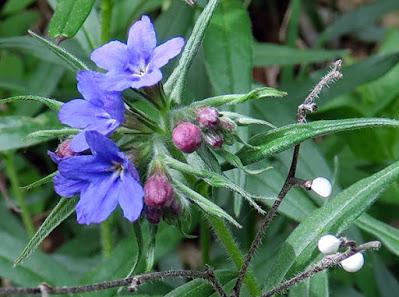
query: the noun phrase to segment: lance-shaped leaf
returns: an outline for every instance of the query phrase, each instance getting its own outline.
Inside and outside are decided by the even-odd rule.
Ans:
[[[71,38],[76,34],[88,16],[96,0],[58,0],[55,11],[49,25],[49,34],[53,37]]]
[[[80,130],[79,129],[69,128],[61,128],[63,129],[51,130],[41,130],[33,132],[28,135],[27,134],[27,139],[31,140],[37,140],[46,141],[59,137],[63,137],[77,134]]]
[[[25,191],[29,191],[33,189],[34,188],[41,186],[48,183],[52,181],[52,178],[59,172],[57,171],[55,172],[54,172],[26,186],[21,187],[21,189]]]
[[[77,200],[72,198],[62,198],[43,223],[24,249],[15,261],[14,265],[17,265],[21,263],[31,255],[32,253],[40,244],[50,233],[52,231],[74,212]]]
[[[344,231],[363,213],[373,204],[383,190],[391,183],[399,179],[399,162],[397,162],[369,177],[359,181],[343,191],[314,212],[309,216],[293,231],[285,242],[279,249],[278,253],[271,261],[266,269],[265,273],[268,277],[265,281],[265,289],[270,289],[279,283],[286,277],[288,277],[306,267],[314,256],[317,248],[317,241],[323,235],[328,233],[335,234],[339,234]]]
[[[24,95],[22,96],[18,96],[1,99],[0,100],[0,104],[9,103],[9,102],[28,101],[34,101],[45,104],[48,107],[52,110],[57,111],[59,110],[63,103],[59,101],[52,99],[44,97],[29,95]]]
[[[241,126],[254,125],[260,125],[267,126],[273,128],[277,128],[273,124],[267,121],[250,117],[249,116],[245,116],[239,113],[232,112],[226,111],[221,111],[220,114],[229,118],[235,121],[236,124]]]
[[[199,101],[192,103],[191,106],[196,108],[205,106],[209,106],[218,107],[224,105],[234,105],[245,102],[251,100],[255,100],[264,98],[275,97],[283,97],[287,95],[287,93],[273,88],[267,87],[258,88],[246,94],[235,94],[223,95],[212,97]]]
[[[150,227],[150,235],[149,240],[146,251],[146,255],[145,260],[146,258],[146,263],[145,272],[150,272],[154,266],[155,258],[155,257],[156,237],[158,229],[158,225],[155,225],[151,224]]]
[[[254,201],[257,200],[264,202],[266,200],[273,200],[273,197],[266,197],[254,195],[249,193],[231,181],[226,177],[220,174],[204,169],[199,169],[187,164],[166,156],[164,159],[165,163],[170,167],[176,170],[186,173],[194,175],[197,177],[202,178],[205,182],[214,187],[223,187],[228,189],[240,195],[248,201],[250,205],[254,207],[259,213],[264,214],[264,212],[260,206]]]
[[[246,165],[253,163],[294,146],[308,139],[344,131],[348,131],[362,128],[377,127],[399,127],[399,121],[380,118],[353,118],[355,119],[331,120],[317,121],[304,124],[292,124],[257,135],[249,140],[249,144],[257,147],[256,149],[246,147],[239,151],[237,155],[245,166]],[[232,165],[225,165],[224,169],[230,169]]]
[[[80,60],[72,54],[61,47],[56,45],[48,40],[42,37],[31,31],[28,31],[29,34],[37,40],[41,42],[43,44],[62,60],[74,71],[84,70],[88,70],[88,67]]]
[[[206,6],[197,20],[194,26],[193,30],[189,39],[188,40],[178,64],[169,78],[165,84],[165,90],[167,94],[177,102],[180,102],[183,91],[186,78],[190,67],[200,47],[206,31],[212,16],[218,4],[218,0],[210,0]]]
[[[177,190],[181,192],[184,196],[188,197],[192,202],[196,204],[204,211],[209,215],[218,217],[226,220],[230,222],[236,226],[236,227],[241,228],[240,224],[220,207],[198,193],[188,187],[182,183],[175,179],[172,182]]]

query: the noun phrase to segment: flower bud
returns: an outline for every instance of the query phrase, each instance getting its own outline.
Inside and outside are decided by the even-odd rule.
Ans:
[[[333,254],[337,252],[341,244],[341,241],[333,235],[328,234],[321,237],[318,242],[318,247],[319,251],[325,255],[328,255]]]
[[[173,188],[167,176],[162,172],[156,172],[149,177],[145,183],[144,188],[144,201],[147,206],[152,207],[162,207],[172,200],[174,196]]]
[[[230,133],[235,131],[237,127],[237,125],[234,121],[227,117],[222,117],[220,120],[220,125],[224,131],[225,130],[226,132],[230,132]]]
[[[219,123],[219,114],[217,109],[212,107],[205,107],[198,109],[196,112],[196,118],[201,128],[212,128],[218,125]]]
[[[180,150],[186,153],[191,153],[195,151],[200,147],[201,143],[201,132],[200,128],[193,124],[189,122],[182,122],[175,127],[172,134],[172,139],[176,147]]]
[[[330,196],[332,192],[332,186],[329,180],[323,177],[318,177],[314,179],[311,184],[311,185],[310,189],[320,196],[326,198]]]
[[[206,133],[204,138],[207,144],[208,144],[215,149],[220,149],[222,146],[224,142],[223,135],[219,134],[221,133],[213,132],[214,131],[207,133]]]
[[[149,223],[154,224],[158,224],[160,221],[163,215],[163,210],[159,208],[150,207],[146,207],[145,211],[145,215]]]
[[[342,261],[341,262],[340,264],[342,265],[343,269],[347,271],[348,272],[356,272],[360,270],[363,267],[364,263],[364,257],[362,253],[359,252]]]
[[[55,152],[48,151],[48,154],[53,161],[54,162],[57,164],[61,161],[66,158],[72,157],[77,155],[77,153],[73,151],[70,144],[71,144],[71,140],[69,139],[67,139],[59,144]]]

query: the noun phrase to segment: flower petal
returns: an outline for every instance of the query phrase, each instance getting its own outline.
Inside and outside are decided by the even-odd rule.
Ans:
[[[112,162],[107,162],[103,159],[92,155],[80,155],[78,156],[72,157],[63,160],[59,163],[58,168],[60,174],[69,179],[76,180],[80,180],[91,181],[96,179],[105,175],[110,175],[110,170],[112,167]]]
[[[167,64],[169,60],[179,55],[184,45],[184,39],[180,37],[176,37],[176,38],[171,39],[155,48],[152,60],[152,64],[159,68]]]
[[[73,196],[79,193],[88,186],[88,183],[84,181],[80,180],[72,180],[65,177],[59,173],[54,176],[53,181],[55,190],[58,195],[68,198]]]
[[[127,89],[130,88],[133,81],[138,80],[137,78],[132,77],[131,73],[125,72],[107,72],[109,73],[105,74],[104,78],[100,83],[102,88],[112,91],[122,91]]]
[[[131,87],[137,89],[141,88],[142,87],[147,87],[152,86],[156,84],[160,81],[162,80],[162,74],[160,70],[158,69],[153,69],[152,71],[142,76],[139,81],[135,81],[131,83]]]
[[[137,180],[128,174],[126,174],[119,182],[117,189],[118,189],[118,195],[117,195],[119,203],[123,211],[124,217],[128,219],[128,220],[132,222],[137,220],[141,213],[143,206],[143,200],[144,192],[142,187]]]
[[[121,162],[124,160],[124,157],[115,143],[111,140],[96,131],[86,131],[85,134],[87,143],[88,143],[93,155],[95,155],[105,160]]]
[[[89,149],[89,147],[86,141],[85,132],[85,130],[81,131],[81,132],[74,136],[71,142],[71,148],[74,152],[79,153]]]
[[[77,216],[78,223],[83,224],[101,223],[103,221],[109,216],[116,207],[118,203],[117,191],[115,191],[115,185],[117,182],[117,175],[109,175],[106,177],[97,179],[97,180],[92,182],[88,187],[81,192],[79,203],[78,203],[76,208]]]
[[[95,105],[88,101],[81,99],[76,99],[63,104],[58,114],[58,117],[61,122],[62,123],[75,128],[80,128],[82,129],[87,127],[91,124],[95,124],[98,120],[96,116],[100,116],[106,112],[103,109]]]
[[[128,55],[127,48],[126,44],[122,43],[118,41],[112,41],[93,51],[90,58],[98,67],[108,70],[122,70],[127,65],[128,61]]]
[[[143,16],[140,20],[134,23],[131,27],[129,31],[127,45],[129,51],[131,55],[135,56],[135,59],[140,58],[144,59],[145,62],[150,58],[156,45],[156,36],[154,28],[152,23],[148,16]]]

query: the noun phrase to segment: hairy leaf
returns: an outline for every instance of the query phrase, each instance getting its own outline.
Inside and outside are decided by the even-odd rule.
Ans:
[[[59,101],[53,99],[37,96],[29,95],[26,95],[22,96],[18,96],[1,99],[0,100],[0,104],[9,103],[9,102],[26,101],[32,100],[33,101],[39,102],[44,104],[54,111],[58,111],[62,105],[63,103]]]

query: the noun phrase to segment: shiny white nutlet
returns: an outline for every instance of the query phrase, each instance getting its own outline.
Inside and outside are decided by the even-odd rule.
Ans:
[[[364,263],[364,257],[362,253],[359,252],[342,261],[341,262],[340,264],[342,265],[343,269],[347,271],[348,272],[356,272],[360,270],[363,267]]]
[[[320,196],[326,198],[330,196],[332,192],[332,186],[329,180],[323,177],[316,177],[312,182],[311,186],[311,190]]]
[[[321,237],[318,242],[318,247],[319,251],[325,255],[328,255],[333,254],[337,252],[339,248],[341,243],[340,239],[339,239],[333,235],[329,234]]]

